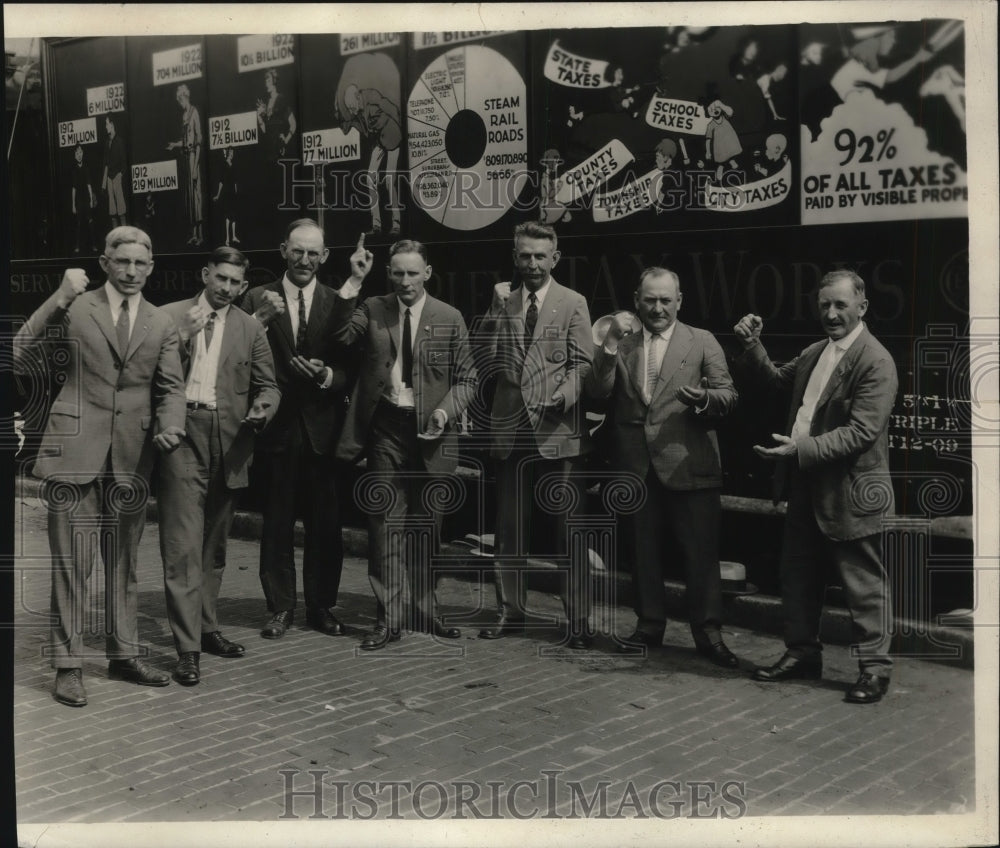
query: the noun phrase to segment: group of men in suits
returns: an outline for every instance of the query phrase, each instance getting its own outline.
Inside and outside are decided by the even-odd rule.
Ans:
[[[186,686],[199,683],[201,652],[234,659],[246,652],[219,632],[216,606],[236,497],[255,453],[264,493],[260,578],[270,617],[260,635],[280,639],[292,623],[297,600],[292,527],[299,512],[304,522],[303,585],[307,624],[331,636],[344,633],[335,611],[343,560],[336,462],[368,461],[354,494],[369,518],[369,576],[376,602],[376,625],[360,643],[363,650],[381,650],[412,629],[451,639],[461,635],[436,613],[433,564],[441,532],[441,501],[432,491],[458,464],[457,426],[481,379],[494,378],[490,451],[497,460],[496,568],[497,618],[479,637],[496,640],[526,626],[525,575],[543,529],[552,554],[566,563],[566,644],[577,650],[591,647],[591,588],[587,552],[567,537],[566,508],[584,499],[581,459],[591,449],[584,400],[606,403],[614,467],[643,480],[642,505],[632,518],[635,631],[616,642],[623,653],[659,649],[667,618],[662,566],[674,554],[684,566],[691,632],[698,652],[724,668],[740,664],[723,641],[719,541],[722,471],[715,427],[738,401],[722,349],[711,334],[676,320],[683,298],[679,276],[659,266],[645,270],[633,297],[642,332],[616,314],[601,345],[594,345],[586,299],[552,278],[560,257],[555,231],[532,221],[515,228],[513,257],[519,286],[499,282],[476,337],[485,349],[478,375],[462,315],[425,291],[432,272],[425,246],[407,239],[392,245],[386,266],[392,293],[361,299],[361,288],[375,261],[362,236],[350,260],[351,276],[338,291],[319,285],[315,275],[329,255],[322,229],[308,218],[291,223],[280,248],[288,267],[281,281],[245,292],[247,261],[235,248],[217,248],[202,271],[204,290],[197,296],[156,310],[140,296],[153,265],[150,238],[132,226],[112,229],[100,260],[108,282],[91,292],[82,269],[68,269],[57,292],[34,313],[14,340],[16,362],[48,339],[66,344],[72,367],[52,407],[34,473],[46,480],[53,571],[51,652],[58,702],[85,705],[80,627],[95,547],[81,542],[80,526],[98,526],[108,585],[109,675],[144,685],[165,686],[170,677],[142,661],[136,623],[136,557],[156,448],[160,451],[158,490],[167,613],[179,658],[172,677]],[[759,342],[761,318],[748,314],[734,328],[746,351],[736,360],[739,375],[791,393],[788,433],[757,453],[778,463],[776,496],[789,498],[781,572],[788,652],[776,665],[754,672],[762,682],[820,676],[818,629],[826,561],[839,567],[855,625],[862,673],[847,700],[872,704],[889,688],[888,602],[879,538],[882,510],[858,488],[887,474],[887,424],[897,385],[893,361],[860,321],[867,307],[861,278],[839,270],[821,280],[818,304],[827,337],[781,368],[773,365]],[[539,495],[547,487],[575,492],[575,498]]]

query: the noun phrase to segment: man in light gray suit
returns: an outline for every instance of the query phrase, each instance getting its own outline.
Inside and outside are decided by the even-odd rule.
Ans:
[[[492,306],[479,327],[486,340],[486,357],[497,377],[491,413],[491,454],[497,461],[496,582],[499,611],[495,624],[480,631],[480,638],[497,639],[525,626],[524,580],[506,558],[526,559],[534,523],[545,525],[547,537],[553,541],[553,549],[547,552],[569,557],[568,586],[564,600],[568,622],[568,647],[585,651],[592,643],[588,621],[591,603],[589,568],[586,551],[572,549],[566,536],[565,512],[534,507],[538,484],[575,488],[577,503],[584,503],[577,458],[591,450],[580,400],[586,376],[590,369],[593,346],[589,313],[585,297],[553,280],[552,273],[560,257],[556,233],[551,227],[527,221],[515,227],[513,258],[521,285],[513,289],[508,281],[495,285]]]
[[[184,686],[200,682],[200,651],[228,658],[243,656],[244,647],[225,638],[219,630],[216,606],[225,564],[225,544],[233,520],[237,490],[247,487],[255,433],[268,423],[279,406],[280,393],[275,382],[273,359],[263,325],[239,308],[231,308],[247,287],[245,276],[248,262],[238,250],[223,246],[214,251],[202,273],[205,289],[198,295],[163,307],[176,323],[181,341],[181,355],[186,381],[186,436],[175,451],[163,457],[159,467],[160,543],[163,562],[168,616],[179,660],[172,676]]]
[[[145,301],[140,293],[153,267],[151,241],[144,231],[123,225],[108,232],[99,262],[108,279],[98,290],[86,291],[89,280],[83,269],[67,269],[58,290],[37,309],[14,338],[15,372],[32,370],[32,360],[46,344],[62,347],[67,377],[52,405],[33,473],[44,480],[52,564],[52,596],[51,662],[56,671],[54,699],[68,706],[81,707],[88,703],[82,677],[87,585],[92,570],[95,548],[99,546],[105,569],[108,675],[141,685],[162,686],[169,684],[169,676],[140,660],[137,619],[137,550],[145,522],[145,511],[155,450],[174,451],[184,436],[185,402],[177,332],[169,315]]]

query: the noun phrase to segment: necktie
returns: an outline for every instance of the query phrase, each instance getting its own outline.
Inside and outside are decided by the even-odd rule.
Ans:
[[[305,309],[304,294],[301,288],[298,293],[298,326],[296,336],[296,352],[304,355],[304,350],[305,346],[307,322]]]
[[[656,383],[658,379],[659,369],[657,362],[657,349],[662,337],[658,334],[653,334],[650,339],[647,356],[646,371],[646,389],[647,399],[651,399],[656,387]]]
[[[525,320],[525,347],[530,346],[533,336],[538,317],[537,300],[535,293],[533,292],[529,294],[529,303],[526,311]]]
[[[209,315],[204,330],[204,338],[206,353],[210,346],[213,335],[215,322],[218,314],[213,310]]]
[[[124,360],[128,347],[130,332],[129,309],[129,302],[126,297],[122,302],[116,327],[119,353]]]
[[[412,375],[413,363],[410,309],[406,308],[404,316],[402,339],[402,379],[404,388],[412,388]]]

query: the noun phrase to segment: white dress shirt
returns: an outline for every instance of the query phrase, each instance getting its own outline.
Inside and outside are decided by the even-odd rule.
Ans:
[[[216,316],[210,345],[206,349],[204,328],[192,338],[192,360],[186,387],[186,395],[189,402],[212,404],[217,402],[216,391],[217,373],[224,329],[227,315],[230,308],[229,304],[217,309],[212,307],[202,292],[196,304],[205,311],[206,315],[215,312]]]
[[[402,351],[403,325],[406,309],[410,309],[411,344],[412,353],[422,311],[426,301],[425,292],[416,303],[408,307],[403,302],[397,298],[397,304],[399,311],[399,335],[397,340],[397,354],[390,373],[390,383],[387,389],[387,399],[396,406],[406,408],[415,408],[413,387],[403,387],[402,372]],[[414,370],[416,370],[416,361],[414,356]]]
[[[791,435],[792,439],[809,436],[812,420],[817,403],[832,373],[843,356],[864,329],[864,322],[860,322],[850,334],[839,340],[829,340],[811,373],[803,396],[802,403],[797,412]]]

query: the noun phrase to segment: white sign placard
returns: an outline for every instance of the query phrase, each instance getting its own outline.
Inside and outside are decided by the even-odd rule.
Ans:
[[[177,163],[175,159],[154,162],[135,164],[131,168],[133,193],[146,193],[159,191],[174,190],[178,189]]]
[[[257,113],[252,111],[222,116],[210,117],[209,122],[210,149],[223,149],[227,147],[233,147],[254,145],[258,143],[258,129]]]
[[[290,34],[278,34],[274,35],[257,35],[243,36],[238,39],[237,59],[239,72],[246,72],[266,68],[291,64],[294,62],[294,36]]]
[[[76,120],[60,122],[58,126],[59,140],[59,148],[74,147],[78,144],[89,144],[98,142],[97,129],[97,123],[95,118],[85,118]]]
[[[152,54],[153,86],[168,84],[202,77],[202,63],[203,57],[202,46],[199,42],[190,45]]]
[[[323,129],[304,133],[302,137],[302,164],[318,164],[330,162],[360,160],[360,147],[361,143],[360,132],[356,127],[352,127],[346,135],[340,128]]]
[[[87,114],[91,116],[115,112],[124,112],[126,107],[124,82],[120,82],[109,85],[86,89],[87,107]]]

